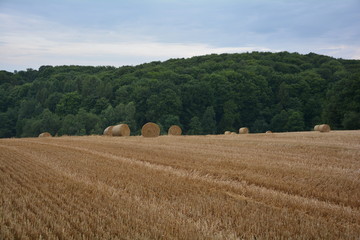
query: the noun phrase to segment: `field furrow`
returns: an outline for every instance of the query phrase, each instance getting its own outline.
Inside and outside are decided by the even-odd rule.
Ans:
[[[274,134],[270,136],[258,134],[243,136],[192,136],[148,138],[137,137],[115,138],[101,136],[21,139],[0,140],[0,200],[2,204],[0,208],[0,238],[10,239],[14,238],[29,239],[41,237],[51,239],[108,238],[135,239],[228,239],[255,238],[259,239],[278,238],[313,239],[357,239],[360,235],[360,159],[360,131],[336,132],[328,134],[300,133]]]
[[[98,149],[117,156],[120,155],[140,161],[163,166],[169,166],[173,168],[192,171],[196,171],[204,175],[209,175],[224,180],[244,182],[260,187],[264,187],[270,189],[292,195],[298,195],[307,198],[314,198],[319,200],[357,208],[360,206],[359,202],[360,196],[357,190],[360,185],[359,175],[357,170],[323,168],[323,171],[318,167],[294,164],[292,158],[285,154],[280,153],[264,156],[257,154],[258,159],[243,154],[233,155],[223,155],[219,156],[216,150],[210,149],[204,150],[200,150],[209,154],[205,157],[198,151],[194,154],[194,146],[188,146],[189,151],[174,154],[171,149],[156,149],[138,146],[139,144],[130,145],[126,148],[120,144],[112,143],[105,143],[102,145],[98,143],[96,147],[89,146],[90,150]],[[288,159],[287,164],[277,164],[273,159],[277,158]],[[87,146],[81,141],[79,142],[73,142],[71,146]],[[313,153],[303,154],[298,158],[306,158],[311,157]],[[347,189],[342,188],[345,185]]]

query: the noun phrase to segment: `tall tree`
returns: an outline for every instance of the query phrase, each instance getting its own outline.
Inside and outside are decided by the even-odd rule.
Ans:
[[[72,92],[64,95],[63,96],[60,101],[56,106],[56,113],[60,115],[76,114],[78,111],[81,105],[81,96],[76,92]]]
[[[201,122],[204,134],[212,134],[216,133],[216,125],[215,112],[213,106],[208,106],[210,107],[207,107],[202,117],[202,121]]]
[[[189,129],[188,134],[193,135],[198,135],[202,133],[203,131],[199,117],[195,116],[191,119],[189,126]]]

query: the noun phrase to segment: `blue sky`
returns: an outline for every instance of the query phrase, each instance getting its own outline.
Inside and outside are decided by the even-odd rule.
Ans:
[[[36,69],[43,65],[104,65],[109,66],[135,65],[148,62],[216,53],[227,53],[259,51],[285,51],[303,53],[313,52],[344,59],[360,59],[360,0],[236,0],[97,0],[0,0],[0,70],[14,71],[30,68]]]

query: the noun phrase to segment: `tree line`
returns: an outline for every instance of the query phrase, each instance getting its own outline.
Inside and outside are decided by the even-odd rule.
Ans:
[[[274,53],[266,52],[253,52],[238,54],[214,54],[183,59],[172,59],[162,62],[152,62],[134,66],[113,67],[109,66],[41,66],[38,70],[30,69],[12,72],[0,71],[0,137],[33,137],[44,131],[59,135],[79,135],[100,134],[108,126],[122,122],[129,125],[133,134],[139,134],[143,124],[150,121],[159,124],[164,133],[173,124],[181,126],[185,134],[213,134],[222,133],[227,130],[236,131],[244,125],[252,132],[263,132],[270,130],[275,132],[311,130],[315,124],[328,123],[334,129],[360,129],[360,61],[339,59],[311,53],[305,55],[285,52]]]

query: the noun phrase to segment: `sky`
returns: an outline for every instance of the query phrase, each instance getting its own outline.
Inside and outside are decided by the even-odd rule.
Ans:
[[[360,59],[360,0],[210,0],[0,0],[0,70],[13,71],[31,68],[36,69],[44,65],[73,65],[114,66],[135,65],[155,61],[163,61],[173,58],[184,58],[215,53],[239,53],[257,51],[267,51],[274,52],[285,51],[306,54],[310,52],[346,59]]]

